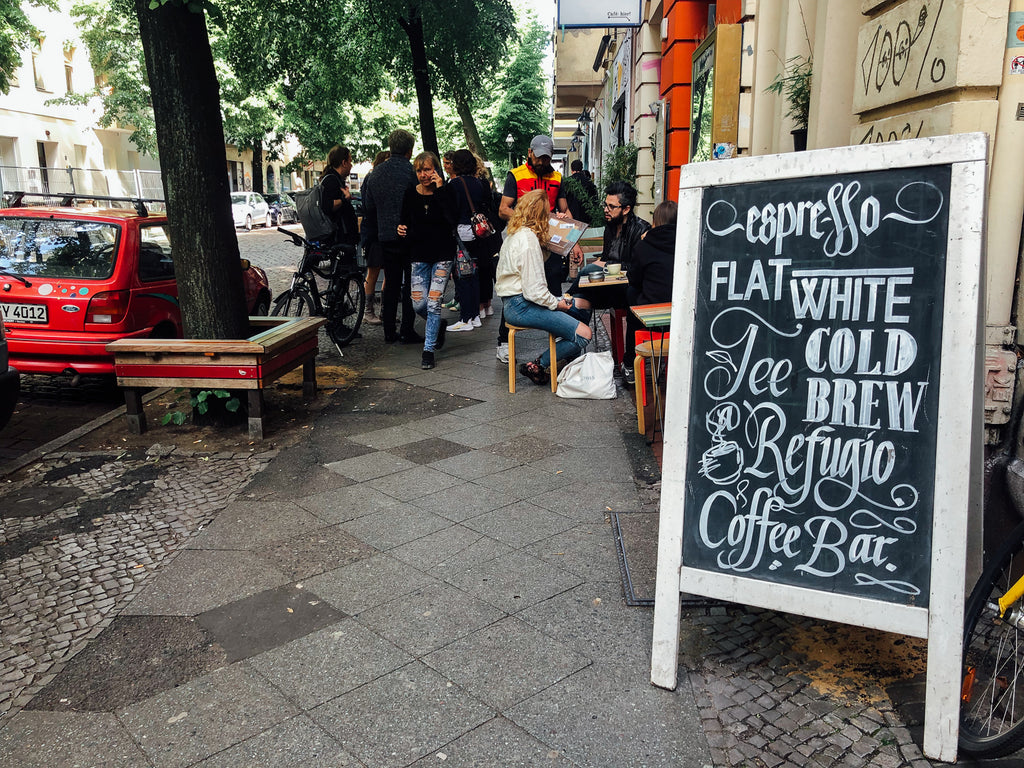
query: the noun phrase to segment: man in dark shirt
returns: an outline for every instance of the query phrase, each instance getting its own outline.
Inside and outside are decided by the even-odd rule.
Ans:
[[[347,147],[336,145],[329,151],[327,159],[328,167],[321,176],[320,183],[322,189],[321,206],[324,212],[334,223],[337,228],[333,236],[333,244],[343,243],[354,245],[359,242],[358,220],[351,202],[351,194],[347,186],[347,182],[352,166],[351,152]]]
[[[597,189],[588,172],[583,169],[583,164],[581,160],[577,159],[572,161],[571,168],[573,172],[569,179],[564,181],[562,186],[569,212],[573,219],[590,223],[592,219],[591,211],[599,205]]]
[[[386,342],[419,343],[424,339],[414,331],[415,315],[411,299],[411,265],[407,245],[398,235],[402,204],[406,191],[418,183],[411,161],[415,139],[410,132],[399,128],[389,135],[390,157],[374,169],[373,173],[365,180],[361,190],[365,210],[372,217],[376,218],[385,276],[382,298],[381,319]],[[396,329],[399,302],[402,308],[400,329]]]

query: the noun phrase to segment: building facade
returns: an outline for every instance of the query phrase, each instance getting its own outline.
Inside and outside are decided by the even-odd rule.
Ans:
[[[813,149],[980,131],[990,136],[986,270],[986,422],[992,442],[1010,418],[1016,375],[1017,345],[1021,343],[1022,296],[1016,290],[1023,267],[1021,234],[1024,210],[1024,0],[634,0],[638,8],[634,26],[555,30],[555,129],[570,161],[578,157],[597,170],[613,148],[630,141],[639,149],[637,177],[641,215],[649,214],[653,204],[677,196],[681,168],[692,160],[793,152],[804,142]],[[806,126],[794,121],[792,100],[768,87],[780,77],[806,89]],[[714,102],[715,110],[701,111],[706,100]],[[561,61],[563,56],[575,58],[573,65]]]
[[[53,100],[71,93],[90,93],[98,83],[67,2],[61,2],[58,11],[26,4],[22,7],[40,34],[30,49],[22,52],[22,66],[17,70],[8,94],[0,96],[0,191],[19,191],[164,198],[158,157],[142,154],[130,139],[132,128],[123,126],[100,127],[97,123],[103,109],[97,97],[82,105],[53,104]],[[252,189],[252,152],[227,145],[227,174],[233,190]],[[293,141],[285,158],[263,163],[264,191],[295,189],[301,177],[282,170],[299,148]]]

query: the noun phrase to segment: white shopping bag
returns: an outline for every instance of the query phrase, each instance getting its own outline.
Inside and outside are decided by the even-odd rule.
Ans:
[[[558,373],[556,394],[560,397],[567,398],[602,399],[614,399],[617,395],[613,374],[614,365],[611,351],[585,353],[564,366]]]

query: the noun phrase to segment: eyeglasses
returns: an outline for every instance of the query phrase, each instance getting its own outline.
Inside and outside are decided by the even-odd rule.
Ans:
[[[611,204],[605,203],[603,203],[603,208],[607,210],[611,210],[613,211],[625,207],[621,205]]]

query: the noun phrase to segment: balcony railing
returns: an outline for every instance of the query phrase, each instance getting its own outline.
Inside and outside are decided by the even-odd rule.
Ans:
[[[111,197],[134,197],[164,200],[165,196],[160,171],[142,170],[121,171],[92,169],[20,166],[0,166],[0,193],[16,191],[55,195],[75,195],[81,197],[92,195]]]

